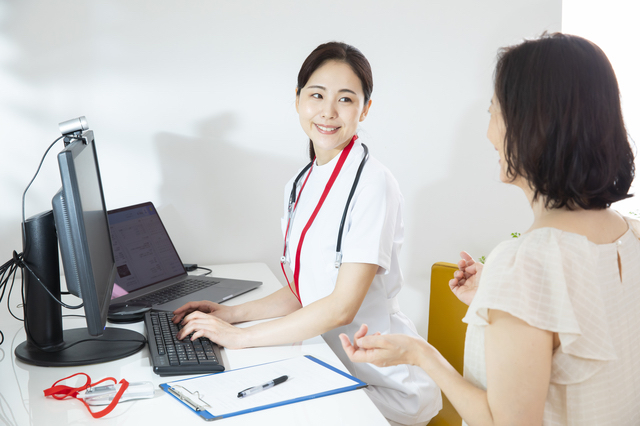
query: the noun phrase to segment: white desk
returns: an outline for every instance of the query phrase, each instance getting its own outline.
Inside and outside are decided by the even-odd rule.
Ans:
[[[15,360],[14,348],[26,339],[22,323],[10,317],[4,299],[0,311],[0,328],[5,336],[5,341],[0,347],[0,424],[17,425],[81,425],[99,422],[103,425],[118,425],[183,424],[205,425],[204,421],[183,406],[171,396],[158,389],[153,399],[121,403],[108,415],[100,419],[93,419],[82,403],[73,398],[61,401],[43,397],[43,391],[58,380],[78,372],[87,373],[94,382],[106,377],[125,378],[130,382],[151,381],[156,385],[188,376],[160,377],[152,372],[147,349],[121,360],[95,365],[59,368],[37,367]],[[224,426],[239,425],[377,425],[388,426],[388,423],[362,389],[215,421],[216,425]],[[312,355],[336,367],[346,371],[343,365],[320,336],[290,345],[236,350],[222,350],[226,368],[233,369],[300,355]],[[212,267],[214,276],[262,281],[263,285],[258,289],[224,303],[232,305],[259,298],[279,289],[281,285],[265,264],[250,264],[224,265]],[[83,318],[64,318],[64,328],[76,328],[86,326]],[[143,333],[143,323],[136,323],[127,327]],[[77,384],[71,380],[64,384],[80,385],[79,378]],[[65,296],[65,300],[72,300],[72,296]]]

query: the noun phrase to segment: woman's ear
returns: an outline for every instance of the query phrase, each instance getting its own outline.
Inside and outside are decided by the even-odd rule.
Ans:
[[[299,113],[299,91],[297,87],[296,87],[295,91],[296,95],[295,98],[295,102],[296,112]]]
[[[364,121],[364,120],[366,117],[372,104],[372,100],[370,99],[365,106],[362,111],[359,120],[360,122]]]

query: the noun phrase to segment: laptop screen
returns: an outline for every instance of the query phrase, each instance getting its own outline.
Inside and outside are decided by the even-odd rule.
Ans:
[[[129,293],[186,273],[183,265],[155,208],[151,202],[110,211],[108,213],[113,249],[117,271],[116,283]]]

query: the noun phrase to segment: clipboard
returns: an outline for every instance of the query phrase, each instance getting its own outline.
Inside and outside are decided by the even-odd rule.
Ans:
[[[161,384],[161,388],[203,419],[208,421],[212,421],[239,415],[358,389],[366,387],[366,383],[310,355],[305,355],[259,365]],[[282,375],[288,375],[289,379],[284,383],[253,395],[242,398],[236,397],[240,390],[259,385]]]

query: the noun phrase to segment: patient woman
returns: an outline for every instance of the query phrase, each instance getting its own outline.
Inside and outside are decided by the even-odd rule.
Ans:
[[[530,202],[534,218],[531,228],[519,238],[503,242],[492,251],[482,270],[465,252],[450,286],[457,296],[470,305],[464,320],[468,325],[465,347],[464,378],[432,346],[422,340],[402,335],[368,335],[366,324],[355,334],[353,345],[344,333],[339,337],[350,360],[382,366],[409,364],[420,366],[434,379],[468,425],[640,425],[640,222],[622,217],[609,207],[612,203],[626,198],[634,175],[633,156],[622,119],[619,91],[613,69],[602,50],[583,38],[557,33],[501,50],[495,72],[494,94],[489,111],[491,116],[487,137],[498,152],[502,181],[520,187]]]

